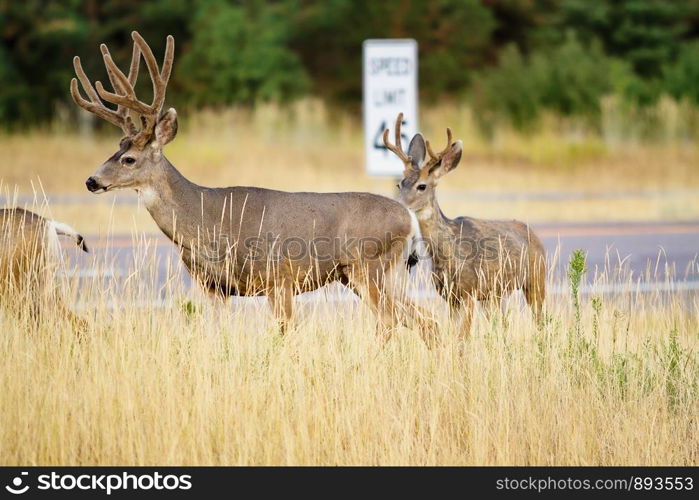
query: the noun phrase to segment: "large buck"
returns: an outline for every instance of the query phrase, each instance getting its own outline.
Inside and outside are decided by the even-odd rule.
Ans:
[[[28,312],[33,322],[38,323],[42,318],[54,316],[66,319],[77,329],[81,331],[86,327],[85,321],[70,311],[63,301],[60,289],[54,275],[60,259],[59,236],[66,236],[72,239],[81,250],[88,252],[83,237],[66,224],[46,219],[30,211],[19,208],[0,209],[0,289],[0,299],[7,310],[14,312],[21,317],[23,312]]]
[[[526,224],[518,221],[497,221],[463,217],[450,219],[443,214],[436,199],[436,188],[441,177],[457,167],[462,155],[462,141],[452,142],[452,131],[447,127],[447,146],[436,154],[419,132],[412,138],[407,153],[402,150],[400,129],[403,119],[402,112],[397,118],[395,126],[395,144],[389,143],[389,129],[385,130],[383,136],[384,145],[399,157],[404,164],[403,178],[399,185],[401,202],[416,214],[426,249],[433,262],[433,280],[438,290],[455,312],[462,308],[466,311],[462,330],[466,335],[470,329],[474,301],[486,301],[492,307],[498,306],[502,298],[513,290],[521,289],[537,320],[541,320],[542,308],[545,296],[545,253],[542,243]]]
[[[83,70],[78,57],[74,58],[75,71],[89,99],[80,96],[76,78],[71,81],[71,96],[79,106],[122,128],[124,135],[117,151],[86,180],[90,192],[99,193],[126,188],[135,189],[158,226],[179,248],[184,265],[204,288],[219,297],[257,295],[267,295],[283,330],[292,318],[292,298],[295,294],[316,289],[330,282],[339,281],[367,299],[384,323],[394,325],[398,312],[388,286],[389,277],[407,274],[406,261],[417,233],[417,222],[407,209],[398,202],[381,196],[364,193],[292,193],[254,187],[209,188],[198,185],[185,178],[163,155],[163,147],[174,139],[177,131],[177,115],[173,107],[161,114],[174,57],[174,38],[168,35],[163,65],[160,70],[148,43],[134,30],[134,45],[128,77],[117,67],[103,43],[101,51],[114,92],[107,91],[99,81],[93,87]],[[137,99],[134,90],[142,54],[153,84],[153,102],[147,104]],[[130,116],[130,111],[140,115],[140,130]],[[116,111],[106,107],[102,100],[117,105]]]

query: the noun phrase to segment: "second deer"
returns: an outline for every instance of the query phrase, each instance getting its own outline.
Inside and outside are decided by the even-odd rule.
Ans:
[[[395,123],[395,144],[389,143],[389,130],[384,131],[383,140],[386,147],[397,155],[404,164],[403,178],[399,185],[401,202],[416,214],[425,246],[433,262],[433,279],[438,290],[455,312],[462,308],[466,311],[462,331],[466,334],[470,329],[474,301],[486,301],[490,307],[498,306],[504,295],[521,288],[537,320],[541,320],[542,308],[545,296],[545,253],[542,243],[526,224],[518,221],[493,221],[467,217],[447,218],[441,210],[435,194],[440,178],[457,167],[462,155],[462,141],[452,142],[451,130],[447,128],[447,146],[437,154],[419,132],[411,140],[407,153],[402,150],[400,129],[404,116],[400,114]]]

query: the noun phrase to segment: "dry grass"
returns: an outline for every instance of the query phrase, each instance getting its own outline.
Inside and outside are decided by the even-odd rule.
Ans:
[[[382,349],[374,335],[375,321],[366,307],[353,301],[334,302],[332,290],[317,301],[301,301],[298,326],[281,339],[264,300],[244,299],[222,310],[195,294],[193,306],[174,269],[163,308],[150,307],[144,300],[156,296],[153,253],[146,249],[137,256],[127,281],[84,281],[79,303],[93,325],[82,343],[61,319],[49,320],[37,333],[6,315],[0,316],[2,361],[0,375],[0,464],[557,464],[612,465],[673,464],[696,465],[698,457],[699,365],[695,354],[699,345],[698,296],[679,293],[636,293],[631,281],[627,290],[599,297],[599,304],[583,297],[579,334],[573,306],[567,295],[549,296],[546,327],[538,330],[518,295],[509,302],[506,311],[488,318],[480,311],[470,339],[460,342],[455,321],[448,321],[439,301],[432,302],[442,321],[442,346],[428,351],[415,332],[404,328]],[[596,280],[591,291],[608,281],[604,275]]]
[[[583,296],[580,325],[567,294],[548,296],[546,326],[537,329],[519,295],[491,318],[479,312],[470,338],[460,342],[457,323],[448,319],[440,300],[431,304],[441,319],[442,345],[429,352],[412,329],[402,328],[383,349],[375,338],[375,320],[365,306],[351,301],[336,302],[333,291],[320,293],[320,301],[300,301],[298,326],[282,339],[264,300],[243,299],[223,309],[184,289],[176,269],[164,290],[157,290],[153,249],[142,249],[125,280],[85,278],[73,299],[92,325],[82,342],[60,318],[47,319],[37,332],[0,309],[0,409],[0,464],[36,464],[581,464],[585,465],[698,464],[699,384],[697,294],[680,292],[639,293],[629,280],[628,289],[604,295],[594,289],[609,282],[603,275],[591,287],[599,302]],[[610,219],[697,218],[697,198],[589,200],[550,203],[530,200],[486,201],[450,195],[449,190],[506,191],[588,191],[666,189],[697,190],[697,148],[673,146],[611,147],[592,137],[568,139],[544,131],[527,138],[503,130],[490,144],[477,138],[467,109],[444,106],[423,116],[424,130],[438,142],[447,123],[465,140],[466,162],[443,183],[443,205],[447,213],[526,219]],[[342,116],[328,129],[328,110],[310,101],[287,113],[272,107],[193,116],[181,123],[181,135],[168,150],[169,157],[191,180],[210,185],[250,184],[290,190],[365,190],[390,193],[391,183],[364,177],[357,117]],[[83,192],[83,181],[116,147],[116,133],[107,138],[36,132],[28,136],[0,136],[3,187],[31,194],[40,178],[46,193]],[[111,195],[98,205],[66,204],[40,210],[89,234],[156,229],[145,210],[113,205]],[[551,284],[568,288],[567,280],[552,274]],[[167,297],[161,308],[149,302],[155,296]],[[5,307],[25,307],[6,299]]]
[[[696,219],[699,215],[699,171],[696,167],[699,157],[695,144],[677,141],[648,144],[605,142],[595,134],[564,132],[565,127],[554,122],[528,137],[503,128],[488,142],[476,130],[468,107],[441,105],[423,113],[422,129],[439,145],[444,139],[444,127],[451,125],[457,137],[464,140],[465,156],[459,168],[442,181],[441,192],[447,214],[513,218],[531,221],[548,220],[627,220]],[[287,190],[343,191],[360,190],[395,195],[394,180],[368,178],[364,172],[360,118],[343,114],[336,116],[316,101],[305,101],[285,110],[269,105],[250,110],[234,109],[218,112],[180,113],[180,134],[167,150],[168,158],[191,180],[209,186],[252,185]],[[118,134],[111,126],[105,135],[91,136],[53,130],[22,135],[0,136],[0,151],[3,159],[0,175],[4,186],[31,194],[40,183],[48,194],[79,193],[88,196],[83,181],[116,149]],[[668,195],[615,198],[592,198],[551,201],[538,199],[506,200],[476,196],[483,193],[556,191],[581,193],[656,191],[666,190]],[[55,206],[56,215],[88,232],[101,231],[100,218],[90,216],[93,212],[103,214],[111,210],[112,196],[104,196],[87,205],[80,201],[70,206]],[[127,209],[114,220],[125,230],[133,227],[135,210]],[[141,229],[156,230],[145,213],[135,216]]]

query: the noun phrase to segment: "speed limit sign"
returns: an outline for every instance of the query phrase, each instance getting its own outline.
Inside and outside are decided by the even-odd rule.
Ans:
[[[402,135],[403,149],[407,150],[409,139],[418,131],[417,94],[417,72],[418,68],[417,43],[414,39],[373,39],[363,41],[363,103],[366,170],[369,175],[399,177],[403,170],[403,164],[395,155],[385,148],[382,139],[383,131],[387,128],[393,129],[397,115],[401,112],[405,115],[402,127]],[[392,141],[394,136],[392,131],[390,136]]]

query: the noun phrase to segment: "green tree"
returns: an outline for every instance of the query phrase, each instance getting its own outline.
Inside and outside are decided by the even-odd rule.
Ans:
[[[361,100],[361,43],[368,38],[413,38],[418,41],[420,56],[420,93],[424,101],[469,90],[482,119],[503,114],[520,128],[533,125],[542,109],[565,115],[585,116],[594,121],[599,111],[599,96],[616,91],[632,103],[651,104],[662,92],[699,102],[696,73],[699,30],[699,0],[409,0],[324,0],[63,0],[55,3],[44,0],[0,1],[0,122],[6,127],[30,125],[51,119],[57,107],[70,103],[68,84],[73,75],[72,56],[79,55],[91,80],[108,81],[98,46],[107,43],[117,64],[126,69],[131,52],[131,31],[136,29],[148,40],[157,56],[161,58],[167,33],[176,36],[175,66],[170,83],[169,104],[207,106],[266,100],[287,101],[311,92],[333,103],[357,107]],[[144,74],[137,83],[137,94],[147,101],[152,87]]]
[[[499,66],[483,73],[476,78],[473,85],[472,98],[477,117],[486,131],[490,131],[496,122],[503,119],[510,122],[514,127],[521,130],[531,127],[538,117],[540,102],[539,83],[530,68],[528,61],[524,58],[516,45],[512,44],[503,49]]]
[[[686,43],[681,47],[679,55],[677,59],[674,63],[666,65],[664,72],[664,89],[671,95],[677,99],[687,98],[695,104],[699,104],[699,42]]]
[[[52,117],[57,102],[65,99],[71,68],[70,59],[78,46],[85,40],[88,27],[78,8],[80,1],[74,0],[58,3],[48,3],[35,0],[23,2],[4,2],[0,4],[0,20],[2,43],[0,47],[0,119],[5,125],[14,124],[26,125]]]
[[[606,94],[625,91],[625,86],[631,77],[628,65],[605,55],[600,45],[595,40],[586,46],[579,42],[573,33],[569,33],[564,43],[552,51],[536,53],[532,59],[532,72],[538,85],[541,108],[552,111],[562,116],[575,116],[586,117],[593,123],[598,120],[600,113],[600,99]]]
[[[432,98],[442,94],[463,90],[467,87],[473,69],[481,66],[487,61],[492,31],[496,25],[491,12],[477,0],[447,0],[406,2],[399,0],[376,1],[372,0],[330,0],[326,2],[302,1],[296,10],[292,46],[300,55],[314,82],[313,91],[334,101],[358,103],[361,98],[361,65],[362,41],[371,38],[413,38],[417,40],[420,54],[420,89],[422,97]]]
[[[688,3],[670,0],[562,0],[560,13],[561,27],[565,30],[574,29],[581,41],[588,43],[597,38],[602,42],[605,52],[628,62],[640,77],[647,79],[661,76],[663,65],[674,59],[682,39],[688,28],[687,16],[691,9]]]
[[[298,57],[288,46],[290,10],[292,4],[288,2],[265,3],[260,1],[254,1],[235,4],[221,0],[207,0],[197,4],[191,24],[191,41],[188,49],[181,59],[178,73],[187,99],[196,105],[228,104],[238,102],[252,103],[257,100],[289,100],[302,94],[308,89],[308,78]]]
[[[537,51],[525,58],[515,45],[511,45],[504,50],[500,63],[497,67],[487,71],[476,80],[473,95],[475,106],[486,130],[491,126],[488,122],[505,119],[518,129],[526,129],[535,125],[542,110],[550,111],[561,116],[575,116],[584,118],[594,125],[598,124],[600,116],[600,99],[607,93],[622,93],[634,78],[628,65],[604,54],[599,44],[595,43],[586,46],[579,42],[573,33],[569,33],[564,42],[556,48]]]
[[[521,52],[526,55],[538,49],[547,48],[557,43],[560,38],[560,29],[556,24],[560,0],[483,0],[483,4],[491,11],[496,23],[496,27],[492,34],[491,54],[495,62],[500,50],[512,44],[516,45]]]

